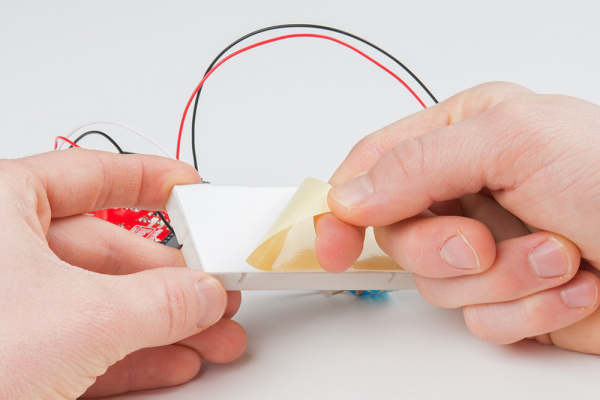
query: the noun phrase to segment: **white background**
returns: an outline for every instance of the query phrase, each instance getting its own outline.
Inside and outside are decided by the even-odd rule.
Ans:
[[[538,92],[570,94],[600,104],[599,2],[589,1],[315,1],[135,1],[9,2],[0,2],[0,113],[1,157],[13,158],[51,150],[56,135],[65,135],[86,121],[117,120],[148,134],[174,154],[178,126],[185,103],[211,60],[227,44],[248,32],[268,25],[301,22],[327,25],[350,31],[378,45],[406,63],[440,99],[485,81],[504,80],[520,83]],[[414,292],[394,293],[384,301],[360,300],[346,294],[330,298],[320,293],[272,293],[244,293],[244,302],[237,318],[249,331],[249,349],[239,361],[226,366],[206,365],[196,380],[180,387],[118,397],[159,399],[232,398],[409,398],[579,398],[596,391],[600,359],[527,342],[498,348],[473,338],[464,325],[460,310],[440,310],[428,305]],[[420,108],[396,81],[344,47],[314,39],[295,39],[254,50],[227,62],[207,83],[200,105],[198,141],[202,176],[218,184],[297,185],[307,175],[327,180],[357,139]],[[126,150],[149,152],[156,150],[124,132],[111,131]],[[184,134],[183,159],[190,162],[188,123]],[[82,146],[111,149],[99,140],[89,139]]]

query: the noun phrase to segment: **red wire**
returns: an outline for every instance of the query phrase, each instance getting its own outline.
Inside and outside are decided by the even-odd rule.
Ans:
[[[80,147],[80,146],[67,138],[62,136],[57,136],[55,139],[54,151],[55,150],[56,150],[58,146],[58,141],[61,140],[69,144],[74,147]]]
[[[181,142],[184,123],[190,106],[194,98],[207,79],[218,67],[231,58],[251,49],[270,43],[286,39],[304,37],[319,38],[329,40],[342,45],[354,51],[367,59],[385,71],[401,83],[415,98],[419,102],[423,108],[428,108],[420,98],[409,86],[406,82],[383,65],[363,52],[352,46],[340,40],[329,36],[317,34],[289,34],[262,41],[248,46],[234,52],[224,58],[220,61],[210,70],[206,73],[192,94],[184,110],[180,125],[177,144],[176,159],[179,160]]]

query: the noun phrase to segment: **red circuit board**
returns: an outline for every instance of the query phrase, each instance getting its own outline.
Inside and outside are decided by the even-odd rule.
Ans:
[[[100,210],[86,214],[105,220],[130,231],[135,234],[154,241],[155,242],[165,244],[174,247],[179,247],[174,234],[160,217],[157,212],[153,211],[128,208],[114,208],[110,209]],[[161,212],[167,222],[170,222],[167,212]]]

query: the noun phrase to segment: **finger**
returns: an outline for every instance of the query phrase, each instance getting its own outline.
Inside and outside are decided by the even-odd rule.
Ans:
[[[120,361],[108,368],[105,374],[97,378],[95,383],[89,388],[82,397],[87,398],[103,397],[138,390],[175,386],[188,381],[197,375],[201,365],[201,357],[196,351],[185,346],[175,345],[154,348],[142,349],[130,354]]]
[[[380,216],[362,215],[354,210],[350,211],[345,206],[350,200],[350,209],[355,207],[351,204],[358,200],[370,199],[374,184],[368,179],[359,178],[348,182],[355,182],[349,189],[346,184],[346,196],[350,199],[338,198],[341,190],[337,186],[349,179],[370,169],[382,156],[390,151],[398,142],[434,131],[449,125],[459,123],[480,114],[486,110],[501,102],[532,91],[517,85],[502,83],[488,83],[461,93],[435,106],[397,122],[361,140],[352,150],[346,159],[331,178],[330,183],[335,186],[328,199],[334,214],[347,224],[337,236],[332,233],[335,228],[327,228],[328,222],[323,222],[316,237],[323,237],[321,242],[317,241],[317,252],[324,268],[331,271],[341,271],[349,266],[347,259],[341,261],[335,260],[335,254],[346,254],[347,249],[353,250],[357,246],[346,243],[346,238],[351,237],[351,244],[355,241],[358,230],[349,226],[356,225],[364,226],[389,224],[399,220],[398,215],[405,218],[417,214],[430,206],[443,208],[444,212],[458,214],[456,203],[448,203],[452,196],[440,198],[437,206],[435,199],[426,198],[415,204],[410,194],[397,201],[388,195],[389,202],[395,202],[390,211],[384,208],[389,204],[371,206]],[[394,211],[410,203],[413,207],[405,208],[403,212]],[[406,190],[406,194],[414,192],[419,193],[415,190]],[[370,212],[366,210],[362,214]]]
[[[61,217],[75,215],[94,210],[113,207],[132,207],[162,210],[172,187],[177,184],[201,183],[197,172],[190,166],[180,162],[156,156],[121,154],[80,149],[69,149],[69,150],[47,153],[18,160],[20,164],[26,166],[32,175],[42,186],[46,194],[53,217]]]
[[[541,97],[522,96],[520,100],[510,101],[497,105],[470,119],[435,131],[401,141],[379,159],[367,172],[335,186],[329,193],[329,204],[334,214],[344,221],[356,225],[385,225],[416,214],[426,209],[434,202],[459,198],[466,194],[475,193],[486,187],[507,199],[511,196],[510,190],[499,193],[504,189],[516,188],[540,168],[539,164],[559,156],[562,149],[545,147],[546,153],[535,152],[541,157],[520,157],[531,150],[531,146],[541,146],[540,142],[531,137],[539,130],[528,130],[529,125],[515,126],[514,117],[530,107],[532,102],[541,102]],[[524,199],[513,198],[513,207],[519,206]]]
[[[91,275],[92,279],[100,284],[100,292],[88,296],[102,307],[92,304],[90,312],[85,317],[91,320],[95,329],[105,333],[97,344],[101,349],[103,345],[114,351],[108,355],[116,358],[106,360],[110,363],[116,361],[125,354],[147,347],[155,347],[173,343],[201,332],[218,321],[225,312],[227,303],[227,294],[219,281],[200,271],[184,268],[158,268],[127,275],[120,276],[102,275]]]
[[[245,330],[236,322],[229,319],[221,319],[219,322],[202,332],[179,341],[178,344],[186,346],[195,350],[204,359],[210,362],[217,363],[228,363],[238,358],[245,350],[247,343],[247,336]]]
[[[347,270],[359,257],[363,248],[365,233],[364,227],[359,227],[343,222],[330,212],[323,215],[315,217],[315,229],[316,233],[315,250],[319,263],[324,270],[335,273]],[[436,214],[441,215],[462,215],[462,210],[459,200],[436,203],[429,208]]]
[[[359,142],[352,150],[346,159],[330,179],[331,185],[337,185],[369,169],[387,152],[399,141],[426,133],[470,118],[481,113],[499,102],[516,96],[520,93],[531,93],[529,90],[517,85],[502,83],[488,83],[459,94],[433,107],[399,121],[368,136]],[[355,252],[357,248],[355,244],[359,229],[350,227],[352,224],[365,226],[373,224],[367,223],[357,223],[355,219],[345,226],[331,218],[326,221],[322,222],[317,235],[318,240],[316,246],[319,261],[324,269],[334,272],[344,271],[350,264],[349,257],[339,257],[348,251]],[[456,213],[458,207],[450,207],[448,203],[440,206],[447,212]],[[335,199],[330,196],[330,204],[335,203]],[[334,233],[336,228],[339,229],[338,234]],[[347,244],[346,239],[352,241]]]
[[[227,319],[223,319],[202,333],[183,340],[173,345],[138,350],[112,366],[87,390],[83,397],[100,397],[133,391],[173,386],[186,382],[196,376],[201,366],[201,359],[217,363],[223,363],[232,361],[240,356],[244,351],[247,340],[245,332],[241,326],[233,321]]]
[[[580,270],[573,279],[564,285],[550,289],[510,302],[475,305],[463,307],[464,316],[468,327],[477,336],[492,343],[503,344],[512,343],[527,337],[537,336],[569,326],[590,316],[598,307],[598,287],[600,283],[600,279],[590,272]]]
[[[472,218],[482,222],[489,228],[496,242],[499,242],[531,233],[522,221],[497,203],[495,199],[490,196],[479,193],[463,196],[460,200],[465,217]]]
[[[329,272],[342,272],[349,268],[359,257],[362,251],[365,237],[365,229],[361,227],[352,226],[340,220],[331,213],[327,213],[315,218],[315,229],[316,233],[315,248],[317,259],[322,268]]]
[[[241,291],[227,291],[227,305],[225,311],[223,315],[224,318],[233,318],[238,311],[240,307],[241,303]]]
[[[452,201],[434,203],[429,209],[436,215],[460,215],[477,220],[485,224],[493,236],[496,242],[529,234],[529,229],[515,216],[502,207],[490,196],[478,193]],[[419,239],[423,236],[429,238],[432,231],[429,223],[426,229],[416,229],[414,234],[409,230],[401,228],[402,224],[395,224],[393,230],[396,232],[393,237],[404,238],[399,241],[400,248],[396,248],[396,261],[405,268],[422,276],[435,277],[452,276],[459,275],[459,270],[463,273],[478,272],[487,268],[490,264],[480,269],[459,268],[443,273],[431,266],[440,265],[437,257],[439,245],[433,252],[419,251],[417,253],[425,253],[425,257],[416,254],[418,249],[423,249],[424,242]],[[362,228],[347,224],[338,219],[332,214],[328,214],[336,222],[325,221],[317,225],[317,256],[322,252],[328,254],[320,264],[331,273],[346,270],[356,259],[342,261],[343,255],[347,255],[358,246],[351,237],[353,229],[361,233]],[[463,257],[468,256],[471,261],[481,262],[477,252],[473,253],[475,257],[470,257],[472,247],[468,243],[466,248],[459,252]],[[380,245],[384,242],[386,229],[380,228],[375,231],[379,233]],[[405,226],[416,228],[417,224],[414,220]],[[448,226],[448,239],[453,228]],[[449,246],[452,242],[460,244],[460,241],[450,241]],[[388,255],[394,249],[388,248]],[[456,260],[455,264],[464,262]],[[419,260],[418,266],[414,260]],[[446,262],[446,266],[453,265]]]
[[[49,246],[58,257],[72,265],[103,274],[119,275],[128,274],[159,267],[185,267],[185,262],[180,251],[176,249],[156,243],[103,220],[94,217],[81,215],[56,219],[52,221],[47,234],[47,239]]]
[[[573,351],[594,354],[600,354],[600,336],[596,333],[600,331],[600,309],[596,309],[591,315],[580,321],[536,338],[543,343],[552,344],[561,348]]]
[[[432,132],[449,125],[456,124],[474,117],[502,102],[516,97],[520,95],[533,93],[528,89],[518,85],[504,82],[493,82],[480,85],[458,94],[436,105],[398,121],[366,137],[356,144],[342,164],[335,172],[330,181],[333,186],[362,173],[370,168],[386,153],[401,141]]]
[[[182,255],[179,250],[153,242],[107,222],[94,217],[81,215],[81,216],[67,217],[53,220],[47,235],[48,245],[61,260],[84,269],[102,274],[117,275],[124,275],[160,267],[187,267]],[[230,318],[235,315],[241,305],[241,293],[237,291],[227,292],[228,300],[224,316]]]
[[[579,251],[575,245],[561,236],[544,232],[538,232],[530,235],[504,241],[497,244],[496,258],[492,266],[486,271],[480,274],[443,279],[437,279],[415,276],[415,282],[420,293],[428,302],[441,307],[454,308],[466,305],[512,301],[551,288],[559,286],[569,281],[577,272],[580,258]]]
[[[496,254],[496,248],[492,235],[486,226],[478,221],[468,218],[449,216],[436,217],[426,216],[422,215],[404,220],[395,224],[375,229],[377,241],[383,251],[389,255],[402,267],[418,275],[433,278],[443,278],[480,273],[488,268],[493,264]]]

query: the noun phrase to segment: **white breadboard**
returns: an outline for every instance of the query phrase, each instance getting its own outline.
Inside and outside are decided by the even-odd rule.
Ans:
[[[250,266],[245,260],[257,246],[275,219],[287,204],[297,188],[234,187],[216,186],[209,184],[174,186],[166,206],[188,267],[204,271],[218,278],[228,290],[390,290],[415,289],[412,273],[404,271],[371,271],[352,270],[335,274],[317,270],[305,271],[263,271]]]

